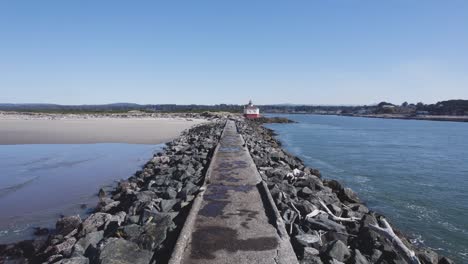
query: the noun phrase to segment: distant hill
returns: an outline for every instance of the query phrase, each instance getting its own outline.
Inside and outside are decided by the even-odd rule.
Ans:
[[[433,115],[468,115],[468,100],[465,100],[459,99],[457,100],[452,100],[442,101],[435,104],[425,105],[418,104],[417,107],[418,111],[426,111]]]
[[[415,104],[409,104],[406,102],[401,105],[393,104],[389,102],[382,102],[378,104],[366,106],[357,106],[343,105],[339,106],[317,105],[276,104],[259,106],[261,113],[305,113],[328,114],[355,114],[359,115],[374,114],[395,114],[416,115],[422,113],[430,115],[468,115],[468,100],[452,100],[442,101],[435,104],[425,104],[421,103]],[[126,112],[136,110],[147,112],[194,112],[217,111],[241,113],[243,109],[243,105],[230,104],[206,105],[149,104],[143,105],[132,103],[117,103],[98,105],[69,105],[47,104],[16,104],[0,103],[0,111],[40,112],[58,112],[75,113],[98,112]]]
[[[168,104],[150,105],[152,104],[143,105],[131,103],[117,103],[98,105],[69,105],[47,104],[18,104],[0,103],[0,111],[36,112],[76,113],[99,112],[126,112],[136,110],[147,112],[192,112],[215,111],[240,112],[242,111],[243,106],[239,105],[228,105],[224,104],[218,105],[184,105]]]

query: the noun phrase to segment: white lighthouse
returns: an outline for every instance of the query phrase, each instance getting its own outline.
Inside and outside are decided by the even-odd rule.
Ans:
[[[247,118],[256,118],[260,117],[260,113],[259,108],[253,105],[251,100],[250,100],[248,105],[244,106],[244,116]]]

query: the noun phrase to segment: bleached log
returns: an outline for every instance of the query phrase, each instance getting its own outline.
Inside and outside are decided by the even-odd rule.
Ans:
[[[316,216],[322,212],[324,213],[326,213],[320,210],[316,209],[314,210],[310,213],[305,216],[305,219],[312,218]]]
[[[298,210],[292,202],[289,203],[289,204],[294,210],[298,215],[300,220],[302,217],[300,211]]]
[[[322,206],[326,211],[327,214],[331,216],[334,221],[349,222],[355,222],[360,220],[360,218],[353,217],[347,218],[339,217],[333,214],[331,211],[322,200],[319,200],[319,201]]]
[[[294,223],[297,217],[297,215],[294,215],[293,219],[291,220],[289,234],[290,236],[292,234]]]
[[[395,248],[404,256],[405,260],[412,264],[421,264],[421,263],[416,255],[414,251],[410,250],[403,242],[394,232],[392,228],[388,222],[383,218],[382,217],[381,222],[382,222],[384,227],[381,227],[377,225],[370,225],[371,229],[379,233],[391,241]]]

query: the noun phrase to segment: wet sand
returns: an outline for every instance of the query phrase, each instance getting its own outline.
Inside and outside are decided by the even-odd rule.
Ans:
[[[182,131],[205,121],[197,119],[171,118],[122,118],[64,119],[51,120],[45,119],[26,119],[19,117],[10,117],[6,118],[0,118],[0,145],[27,144],[78,144],[101,143],[120,143],[143,144],[155,144],[164,143],[171,140],[179,135]]]

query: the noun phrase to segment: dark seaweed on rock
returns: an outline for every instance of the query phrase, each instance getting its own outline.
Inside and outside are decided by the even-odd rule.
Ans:
[[[204,177],[212,155],[221,135],[224,125],[224,119],[200,125],[185,132],[177,139],[169,143],[162,152],[155,155],[143,168],[128,179],[120,182],[114,190],[107,191],[99,190],[100,201],[94,213],[82,220],[79,216],[69,216],[59,219],[54,230],[47,236],[14,244],[0,246],[0,263],[138,263],[150,263],[153,259],[160,263],[167,262],[193,201],[204,181]]]
[[[237,122],[239,132],[243,135],[255,163],[268,187],[290,235],[293,247],[301,263],[348,263],[352,264],[379,263],[407,263],[403,256],[394,247],[390,241],[369,227],[379,223],[382,216],[368,209],[351,189],[343,187],[340,183],[334,180],[323,180],[318,170],[306,167],[302,161],[281,149],[280,144],[274,137],[272,131],[261,126],[261,122],[248,120]],[[441,256],[429,249],[417,249],[399,232],[395,230],[397,234],[406,245],[415,251],[421,263],[433,264],[454,263],[450,260]],[[328,214],[320,214],[313,217],[305,217],[317,210],[324,210],[321,202],[325,204],[330,212],[338,217],[360,219],[356,221],[336,221]],[[294,177],[294,173],[301,177]]]
[[[298,123],[294,121],[287,118],[281,117],[268,117],[262,116],[262,117],[251,119],[250,122],[259,124],[276,123]]]

